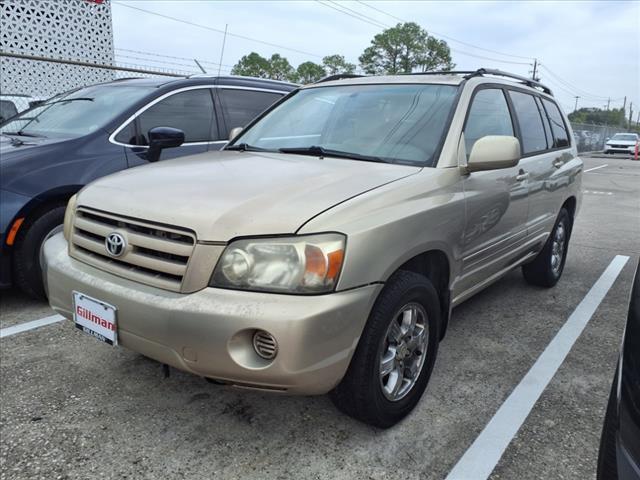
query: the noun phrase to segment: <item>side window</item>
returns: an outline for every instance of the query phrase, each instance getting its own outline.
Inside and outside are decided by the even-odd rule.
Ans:
[[[115,137],[115,140],[118,142],[129,145],[138,145],[138,139],[136,138],[135,123],[135,119],[126,125]]]
[[[519,122],[523,152],[525,154],[537,152],[546,150],[547,146],[545,132],[541,116],[533,95],[514,91],[510,91],[509,94],[512,100],[515,112]]]
[[[165,126],[180,129],[185,133],[185,143],[192,142],[203,142],[217,140],[217,129],[214,118],[214,107],[210,89],[204,88],[182,92],[172,95],[160,101],[143,112],[138,118],[141,140],[140,144],[147,144],[147,134],[150,129],[159,126]]]
[[[502,90],[498,89],[482,89],[476,93],[469,111],[464,131],[466,151],[468,159],[475,141],[483,137],[489,135],[502,135],[513,136],[514,132],[510,114],[506,99]]]
[[[540,97],[535,97],[536,104],[538,108],[539,113],[542,119],[548,149],[553,148],[553,137],[551,132],[551,128],[549,122],[549,120],[543,107],[541,101]]]
[[[559,109],[556,104],[543,98],[543,103],[549,119],[553,133],[554,139],[553,147],[556,148],[567,147],[570,145],[569,138],[566,127]]]
[[[222,112],[229,130],[238,127],[244,127],[257,116],[282,97],[283,95],[275,93],[249,90],[235,89],[223,89],[219,90]]]

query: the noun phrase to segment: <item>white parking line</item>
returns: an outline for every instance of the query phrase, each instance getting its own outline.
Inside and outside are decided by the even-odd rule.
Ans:
[[[539,398],[563,362],[626,263],[630,257],[618,255],[612,261],[571,315],[528,372],[501,406],[480,434],[447,476],[445,480],[480,480],[488,478],[499,461],[511,441],[515,436]]]
[[[585,170],[584,169],[584,173],[590,172],[598,169],[603,168],[608,166],[608,164],[604,164],[602,165]]]
[[[51,316],[36,320],[24,323],[1,329],[0,330],[0,338],[2,338],[33,329],[48,325],[59,322],[65,319],[63,316],[55,314]]]

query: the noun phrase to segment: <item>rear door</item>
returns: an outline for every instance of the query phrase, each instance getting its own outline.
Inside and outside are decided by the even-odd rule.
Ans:
[[[528,175],[529,211],[527,219],[527,228],[529,241],[543,238],[551,231],[569,184],[568,168],[562,167],[573,157],[567,149],[569,144],[566,128],[557,107],[553,104],[531,93],[511,90],[509,93],[517,119],[523,154],[520,164]],[[547,115],[551,109],[553,116]]]
[[[526,224],[528,205],[528,192],[521,165],[515,167],[470,173],[464,180],[465,201],[467,206],[466,225],[464,234],[463,275],[459,284],[459,293],[475,288],[485,280],[512,264],[517,258],[519,248],[526,238]],[[504,90],[499,87],[483,87],[474,94],[463,131],[466,151],[468,157],[476,141],[487,135],[501,135],[516,136],[516,131]]]
[[[185,141],[182,146],[163,150],[160,159],[162,160],[206,152],[212,144],[223,143],[218,127],[211,87],[197,87],[179,90],[166,94],[147,105],[136,114],[135,118],[121,128],[115,135],[115,141],[125,146],[129,167],[147,163],[148,133],[152,128],[161,126],[177,128],[185,132]]]

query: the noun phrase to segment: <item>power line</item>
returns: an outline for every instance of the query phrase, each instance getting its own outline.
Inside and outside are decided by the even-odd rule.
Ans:
[[[149,52],[116,47],[114,50],[138,54],[163,58],[174,59],[180,60],[193,61],[193,58],[177,56],[174,56],[152,52]],[[211,60],[202,60],[198,58],[198,61],[203,64],[220,65],[218,62]],[[220,64],[224,67],[233,67],[232,65]]]
[[[592,99],[606,101],[609,97],[602,96],[593,94],[579,88],[573,85],[556,74],[544,65],[540,65],[546,72],[554,78],[559,82],[573,90],[573,92],[582,94],[579,96],[587,97],[591,97]],[[610,99],[613,101],[618,101],[622,99]]]
[[[200,28],[222,34],[224,34],[224,30],[219,29],[171,16],[162,14],[123,3],[119,2],[111,2],[114,4],[146,13],[192,26]],[[227,33],[227,35],[233,37],[266,45],[284,50],[290,51],[317,58],[323,58],[322,56],[293,48],[281,45],[234,33]]]
[[[379,28],[393,28],[389,25],[378,21],[373,22],[366,19],[371,19],[371,17],[366,16],[344,6],[330,0],[326,0],[328,1],[336,5],[336,6],[331,5],[320,0],[315,0],[322,5],[331,8],[344,14],[357,19],[363,22],[370,24]],[[521,65],[532,65],[528,62],[519,62],[508,60],[502,60],[480,55],[450,47],[450,51],[463,55],[499,63]],[[346,11],[336,8],[337,5],[356,13],[365,18],[361,18]],[[529,57],[521,57],[525,59]],[[399,19],[403,21],[405,20]]]
[[[509,54],[494,50],[476,46],[467,42],[462,41],[450,36],[430,30],[429,31],[433,34],[437,36],[442,37],[466,46],[477,49],[500,55],[514,58],[518,58],[530,60],[534,60],[534,57],[530,57],[518,55]],[[405,23],[408,21],[403,19],[371,5],[365,2],[360,0],[355,0],[359,3],[371,9],[395,19]]]

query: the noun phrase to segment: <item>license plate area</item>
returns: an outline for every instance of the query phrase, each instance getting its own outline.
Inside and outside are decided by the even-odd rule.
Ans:
[[[109,304],[91,297],[79,292],[74,291],[73,295],[74,311],[73,316],[76,327],[88,334],[101,341],[114,346],[118,344],[116,316],[116,308]]]

